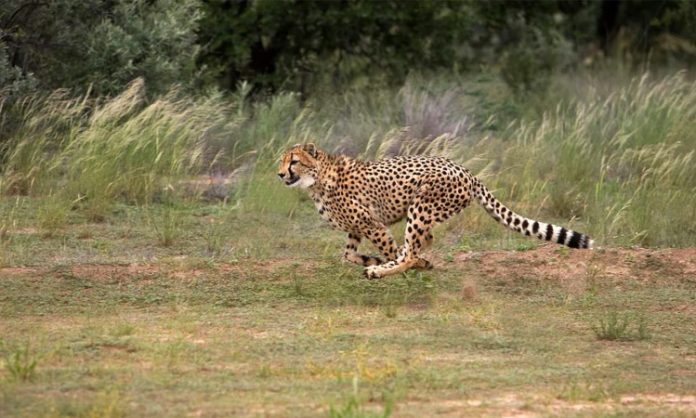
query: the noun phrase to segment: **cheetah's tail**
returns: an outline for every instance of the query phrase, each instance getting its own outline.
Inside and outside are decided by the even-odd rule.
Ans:
[[[506,207],[496,199],[481,182],[475,179],[473,186],[474,195],[490,215],[499,222],[509,228],[528,236],[534,236],[541,240],[552,241],[572,248],[589,249],[593,247],[594,242],[588,235],[559,226],[540,222],[521,216]]]

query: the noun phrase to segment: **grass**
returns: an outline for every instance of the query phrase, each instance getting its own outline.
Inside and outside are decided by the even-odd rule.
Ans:
[[[62,228],[65,227],[68,221],[69,209],[70,204],[52,194],[50,194],[47,199],[44,199],[38,209],[37,217],[39,227],[43,232],[44,236],[51,237],[59,233]]]
[[[190,204],[181,207],[181,237],[165,248],[156,233],[143,227],[151,209],[125,206],[106,223],[69,222],[57,236],[46,237],[39,231],[8,236],[14,267],[0,272],[0,330],[7,347],[22,347],[31,340],[28,358],[40,359],[30,380],[14,379],[6,367],[0,371],[0,416],[133,416],[202,414],[208,416],[250,415],[353,416],[396,416],[504,414],[521,409],[539,414],[572,410],[574,404],[585,404],[595,414],[610,408],[628,414],[650,414],[656,411],[677,416],[688,404],[641,400],[646,396],[685,396],[696,390],[689,351],[694,347],[692,306],[695,285],[674,258],[628,250],[561,254],[550,248],[482,254],[464,262],[456,251],[450,263],[442,259],[453,250],[444,242],[435,241],[436,270],[410,273],[381,281],[364,281],[359,268],[339,262],[343,235],[314,222],[316,215],[309,204],[295,208],[293,218],[215,204]],[[617,310],[647,313],[650,339],[635,338],[638,322],[630,320],[624,341],[599,340],[593,328],[598,320]],[[204,229],[211,219],[226,219],[228,232],[219,254],[210,254]],[[581,263],[595,266],[584,275],[553,273]],[[618,267],[627,270],[621,277],[607,273]],[[626,396],[638,397],[635,403],[621,403]],[[82,236],[85,226],[91,227],[91,237]],[[23,228],[39,221],[29,218]]]
[[[174,92],[151,102],[144,101],[140,81],[115,99],[70,98],[64,93],[24,100],[18,130],[6,133],[0,205],[0,416],[401,416],[562,415],[691,415],[696,407],[688,396],[696,391],[693,327],[694,283],[689,272],[696,229],[693,114],[696,90],[684,73],[661,79],[645,77],[605,85],[602,77],[576,75],[572,83],[557,75],[554,96],[535,98],[535,107],[517,103],[495,78],[413,78],[400,89],[346,92],[301,103],[294,94],[281,93],[262,103],[249,103],[244,90],[234,97],[189,98]],[[277,183],[274,160],[288,144],[311,139],[328,148],[370,158],[397,153],[444,154],[472,168],[505,203],[526,215],[591,233],[603,247],[590,253],[550,247],[504,230],[476,207],[435,228],[434,271],[408,273],[381,281],[363,281],[360,268],[339,261],[344,236],[320,221],[307,197]],[[207,173],[230,177],[220,202],[204,202],[187,184]],[[630,243],[651,246],[650,250],[619,248]],[[403,224],[393,226],[399,240]]]
[[[236,122],[219,98],[212,98],[198,100],[182,97],[176,90],[152,102],[145,102],[143,80],[137,79],[121,95],[103,102],[88,98],[68,99],[57,93],[46,98],[39,97],[17,105],[26,107],[21,125],[5,145],[7,160],[4,171],[5,190],[12,193],[46,195],[50,190],[60,190],[63,200],[72,201],[91,221],[104,221],[115,200],[141,204],[151,203],[169,192],[181,177],[215,165],[218,152],[215,143],[217,136],[226,135]]]
[[[648,75],[619,81],[609,88],[599,75],[555,76],[555,94],[529,99],[535,110],[502,111],[510,102],[518,103],[495,78],[424,78],[415,76],[400,89],[349,92],[318,97],[302,105],[295,94],[281,93],[265,102],[253,104],[246,102],[247,88],[234,97],[187,98],[174,91],[151,102],[145,102],[143,80],[137,80],[115,99],[67,98],[65,92],[26,100],[17,105],[21,119],[4,144],[6,159],[2,187],[8,194],[52,195],[68,205],[49,212],[59,214],[71,207],[92,222],[107,221],[116,203],[147,205],[190,195],[183,180],[202,173],[232,173],[236,189],[230,193],[232,204],[243,202],[264,212],[274,203],[288,198],[288,194],[276,194],[277,184],[271,177],[279,153],[291,143],[313,140],[324,147],[367,158],[406,153],[443,154],[471,168],[505,202],[525,215],[559,222],[589,233],[604,245],[692,246],[696,235],[696,153],[696,136],[691,128],[696,119],[696,89],[685,73],[677,73],[657,80]],[[467,222],[467,229],[472,235],[505,240],[510,235],[490,223],[482,213]],[[57,230],[63,219],[46,216],[47,234]]]
[[[388,418],[392,413],[393,404],[389,398],[385,401],[384,407],[381,411],[367,410],[362,406],[359,397],[359,381],[357,377],[353,377],[353,392],[341,406],[337,407],[331,406],[329,410],[329,418]]]
[[[170,204],[163,207],[158,207],[154,209],[150,209],[150,220],[152,227],[158,238],[159,244],[165,247],[169,247],[173,245],[177,239],[179,239],[182,234],[182,217],[181,210],[171,206]]]
[[[612,341],[645,340],[649,338],[646,319],[644,315],[633,315],[626,313],[622,315],[615,311],[612,311],[607,313],[597,321],[597,325],[593,326],[593,330],[598,339]]]
[[[35,376],[38,360],[31,351],[28,342],[26,344],[20,347],[5,349],[7,352],[5,356],[5,368],[10,378],[15,380],[24,381],[29,381]]]

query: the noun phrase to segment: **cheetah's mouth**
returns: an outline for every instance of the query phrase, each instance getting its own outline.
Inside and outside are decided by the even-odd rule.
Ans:
[[[286,186],[291,186],[296,183],[300,180],[300,178],[299,176],[296,176],[292,177],[288,180],[285,181]]]

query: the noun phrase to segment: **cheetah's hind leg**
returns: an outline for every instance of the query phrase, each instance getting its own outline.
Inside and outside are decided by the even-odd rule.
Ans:
[[[413,266],[414,269],[421,270],[430,270],[434,268],[433,263],[428,260],[424,258],[419,257],[416,262]],[[425,238],[425,240],[423,244],[422,251],[429,249],[432,245],[433,237],[432,233],[428,233]]]
[[[344,260],[360,265],[367,267],[382,264],[384,262],[381,258],[373,256],[364,255],[357,252],[357,249],[361,239],[358,235],[350,233],[348,236],[343,256]]]
[[[412,267],[413,268],[417,270],[430,270],[434,268],[433,264],[429,260],[422,258],[418,258],[416,262]]]
[[[364,275],[370,279],[377,279],[389,275],[401,273],[417,265],[426,266],[430,263],[419,257],[419,252],[424,246],[430,233],[431,227],[426,226],[423,222],[413,216],[408,216],[404,245],[400,249],[397,258],[384,264],[373,266],[368,266],[365,270]]]

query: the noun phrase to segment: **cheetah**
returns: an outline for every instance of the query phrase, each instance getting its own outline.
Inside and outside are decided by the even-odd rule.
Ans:
[[[372,162],[362,161],[341,155],[332,155],[310,143],[295,145],[282,155],[277,176],[289,187],[299,187],[307,190],[320,215],[334,227],[348,233],[343,256],[346,260],[366,267],[364,273],[367,278],[374,279],[403,272],[411,268],[430,269],[433,264],[419,255],[431,245],[433,240],[432,230],[436,224],[443,222],[466,207],[475,198],[495,220],[507,227],[525,235],[579,249],[592,248],[593,242],[588,235],[558,226],[537,221],[520,216],[500,203],[470,171],[445,158],[424,156],[400,156]],[[404,218],[407,220],[403,247],[398,247],[388,227]],[[357,251],[362,238],[369,240],[381,253],[382,257],[363,255]]]

